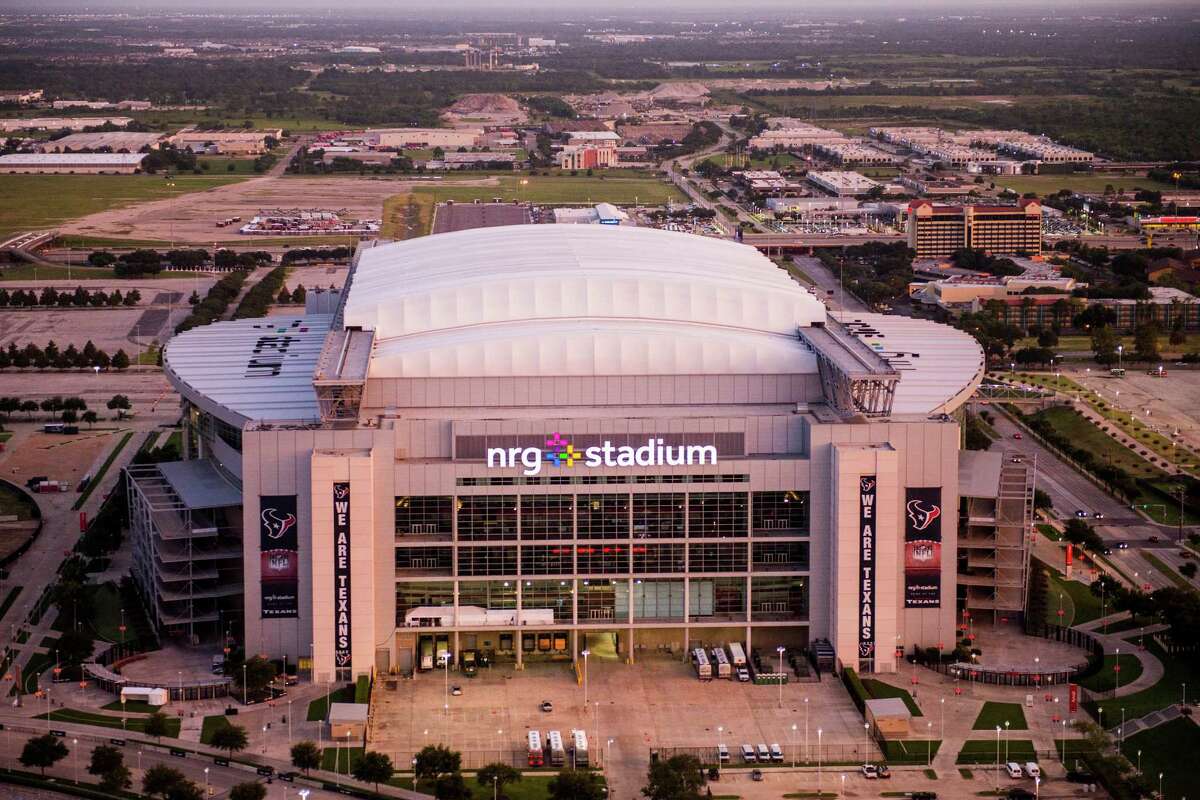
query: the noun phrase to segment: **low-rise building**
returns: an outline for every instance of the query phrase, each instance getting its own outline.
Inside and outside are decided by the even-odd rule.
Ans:
[[[199,153],[236,155],[255,155],[265,153],[269,148],[268,138],[278,141],[283,138],[282,129],[276,129],[245,131],[200,131],[192,129],[186,129],[174,135],[170,140],[175,147]]]
[[[159,133],[115,131],[89,133],[76,133],[57,139],[41,142],[36,148],[42,153],[57,153],[107,150],[115,153],[119,152],[134,153],[140,152],[144,148],[156,148],[165,136]]]
[[[880,186],[880,184],[856,172],[848,171],[812,171],[807,174],[807,180],[815,186],[837,197],[849,197],[863,195]]]
[[[12,90],[0,91],[0,104],[10,104],[27,105],[42,100],[44,95],[44,90],[40,89],[33,89],[29,90]]]
[[[513,169],[515,165],[515,156],[510,153],[476,152],[447,152],[442,159],[432,159],[426,162],[426,168],[433,170],[494,169]]]
[[[95,117],[49,117],[0,119],[0,131],[43,130],[80,130],[91,127],[100,127],[106,125],[112,125],[118,127],[124,127],[133,122],[132,118],[120,116],[97,116]]]
[[[559,168],[569,170],[575,170],[595,168],[604,168],[616,166],[619,160],[617,149],[610,141],[598,144],[572,144],[564,146],[558,154]]]
[[[456,149],[460,147],[468,148],[477,146],[484,133],[483,128],[399,128],[395,129],[371,129],[366,132],[368,139],[375,146],[381,148],[408,149],[430,149],[439,147],[445,150]]]
[[[613,204],[607,202],[585,207],[569,207],[557,208],[553,210],[555,224],[585,224],[618,225],[629,223],[629,216]]]
[[[141,163],[145,159],[145,154],[99,153],[21,153],[0,156],[0,173],[19,174],[131,174],[139,171]]]

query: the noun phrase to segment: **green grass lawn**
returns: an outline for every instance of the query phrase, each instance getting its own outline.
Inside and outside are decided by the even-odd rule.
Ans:
[[[1162,784],[1165,798],[1200,797],[1200,773],[1195,768],[1195,760],[1200,751],[1200,728],[1189,720],[1181,718],[1126,738],[1121,752],[1136,765],[1138,761],[1138,751],[1141,751],[1141,765],[1144,774],[1151,777],[1151,786],[1157,786],[1157,774],[1163,773]]]
[[[236,176],[179,175],[168,181],[161,175],[0,175],[0,235],[54,227],[66,221],[101,211],[145,201],[179,196],[220,186],[242,179]]]
[[[1149,179],[1145,177],[1129,176],[1093,175],[1086,172],[1075,174],[1057,174],[1006,176],[995,176],[994,181],[998,187],[1009,188],[1018,193],[1035,192],[1041,195],[1054,194],[1063,188],[1081,192],[1103,192],[1108,185],[1131,194],[1140,189],[1157,191],[1174,189],[1173,185]]]
[[[1051,624],[1061,624],[1068,627],[1100,618],[1101,601],[1099,597],[1093,595],[1089,587],[1077,581],[1067,580],[1052,568],[1049,571],[1049,585],[1047,598],[1046,621]],[[1060,621],[1058,614],[1060,595],[1062,608],[1064,613]],[[1112,611],[1110,603],[1107,610]]]
[[[1010,723],[1008,730],[1027,730],[1028,726],[1021,705],[1017,703],[1007,703],[987,701],[983,706],[973,725],[973,730],[984,730],[993,731],[999,725],[1002,729],[1006,721]]]
[[[885,759],[890,763],[919,764],[924,766],[932,757],[936,757],[942,741],[917,738],[906,740],[887,740],[884,752]]]
[[[435,201],[471,202],[476,199],[487,200],[498,197],[507,200],[529,201],[542,204],[571,203],[580,204],[605,202],[626,205],[636,202],[645,205],[659,205],[667,201],[684,202],[685,198],[674,186],[654,177],[609,177],[577,175],[523,176],[517,174],[498,177],[499,186],[423,185],[415,187],[414,192],[432,195]]]
[[[24,587],[18,585],[9,590],[2,603],[0,603],[0,618],[2,618],[9,610]]]
[[[882,682],[877,679],[861,679],[864,687],[873,699],[896,698],[902,699],[912,715],[918,717],[923,715],[921,709],[908,691]]]
[[[55,721],[104,727],[109,728],[122,729],[122,719],[118,716],[106,716],[68,708],[50,711],[49,720]],[[140,733],[144,732],[146,718],[140,717],[126,719],[125,731]],[[177,717],[168,717],[167,722],[168,731],[166,735],[169,738],[178,738],[181,722]],[[47,714],[41,714],[36,719],[47,719]]]
[[[106,459],[97,471],[88,485],[71,507],[75,510],[81,509],[91,494],[100,484],[103,478],[121,451],[133,436],[134,431],[127,431],[113,448]]]
[[[23,693],[32,693],[37,690],[39,677],[41,673],[49,668],[54,664],[54,659],[47,653],[36,653],[31,656],[22,673]],[[16,686],[9,693],[15,692]]]
[[[1134,477],[1153,478],[1163,477],[1165,473],[1105,433],[1089,420],[1067,407],[1057,406],[1042,410],[1033,416],[1047,420],[1060,433],[1077,446],[1090,452],[1102,463],[1108,463],[1126,470]]]
[[[978,740],[967,740],[957,756],[956,764],[981,765],[995,764],[999,755],[999,762],[1014,761],[1019,763],[1036,760],[1036,752],[1032,740],[1004,739],[1002,734],[997,748],[997,738]]]
[[[364,750],[361,746],[356,747],[328,747],[323,749],[321,769],[332,772],[336,770],[342,774],[348,774],[363,756]]]
[[[211,744],[213,735],[219,730],[230,727],[232,727],[232,723],[224,715],[212,715],[204,717],[202,724],[201,736],[200,740],[202,744]]]
[[[1110,634],[1131,631],[1135,632],[1139,629],[1149,625],[1156,624],[1157,620],[1153,618],[1127,618],[1108,623],[1100,632]]]
[[[0,483],[0,516],[7,516],[14,515],[20,520],[28,520],[33,518],[37,507],[32,499],[19,489],[5,483]]]
[[[1113,690],[1116,686],[1116,675],[1114,668],[1118,663],[1116,654],[1109,654],[1105,656],[1103,667],[1099,672],[1079,681],[1080,685],[1095,692],[1105,692]],[[1137,657],[1129,653],[1123,653],[1119,656],[1120,674],[1120,680],[1122,684],[1126,684],[1138,678],[1142,672],[1142,665]]]
[[[261,174],[254,171],[255,158],[233,158],[218,156],[203,156],[198,159],[198,163],[204,174],[215,177],[235,175],[250,176]],[[228,169],[232,165],[233,169]]]
[[[325,719],[329,703],[353,703],[355,699],[355,686],[351,684],[340,688],[328,695],[311,701],[307,710],[306,721],[320,721]]]
[[[109,584],[94,587],[91,591],[88,615],[88,620],[93,630],[98,637],[110,642],[119,642],[121,638],[120,626],[121,622],[121,602],[119,590],[115,585]]]
[[[1120,720],[1121,709],[1125,708],[1126,719],[1134,719],[1181,701],[1182,697],[1181,685],[1200,686],[1200,663],[1188,663],[1186,655],[1177,658],[1166,654],[1156,642],[1147,638],[1147,651],[1163,661],[1164,671],[1163,676],[1156,684],[1140,692],[1123,697],[1103,701],[1097,705],[1102,709],[1106,727]],[[1125,683],[1124,669],[1121,683]],[[1136,643],[1131,643],[1130,648],[1136,647]]]
[[[124,704],[125,706],[124,711],[129,714],[147,714],[162,710],[162,707],[153,705],[140,701],[132,701]],[[107,704],[101,707],[104,710],[122,712],[122,705],[119,700]]]
[[[1140,552],[1144,559],[1151,564],[1174,583],[1178,587],[1187,590],[1195,590],[1197,587],[1175,569],[1148,551],[1144,550]]]
[[[1036,530],[1051,541],[1062,541],[1062,533],[1053,526],[1045,523],[1037,523],[1035,526]]]

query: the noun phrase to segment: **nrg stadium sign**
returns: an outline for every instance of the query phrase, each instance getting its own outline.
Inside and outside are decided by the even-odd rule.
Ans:
[[[661,438],[649,437],[643,446],[614,445],[609,439],[598,445],[578,449],[557,432],[546,440],[545,447],[493,447],[486,450],[487,467],[509,468],[521,466],[526,477],[540,474],[543,464],[550,463],[557,467],[573,467],[580,463],[588,467],[624,467],[685,466],[714,464],[718,463],[718,451],[714,445],[666,445]]]

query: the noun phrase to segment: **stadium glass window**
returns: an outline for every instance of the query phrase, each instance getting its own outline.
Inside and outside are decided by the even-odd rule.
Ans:
[[[459,581],[459,606],[473,606],[486,609],[515,609],[517,598],[517,580],[506,580],[502,581]]]
[[[521,582],[521,605],[523,609],[553,609],[555,623],[572,623],[574,581],[568,580],[525,580]]]
[[[685,495],[680,493],[633,494],[633,535],[635,539],[656,538],[683,538],[685,528]]]
[[[525,540],[568,539],[573,538],[574,520],[574,499],[572,495],[523,495],[520,500],[521,514],[521,538]]]
[[[395,567],[398,574],[441,574],[450,575],[453,561],[451,547],[402,547],[396,548],[395,557]]]
[[[521,573],[527,575],[568,575],[573,574],[573,557],[574,545],[570,543],[549,545],[524,545],[521,549]]]
[[[809,567],[809,543],[805,542],[754,542],[753,547],[753,570],[757,572],[776,571],[807,571]]]
[[[398,536],[423,535],[448,535],[452,533],[452,515],[453,501],[450,496],[397,496],[395,500],[395,531]]]
[[[630,498],[628,494],[586,494],[577,496],[577,538],[582,539],[628,538],[630,521],[629,516]]]
[[[629,572],[629,546],[624,544],[585,544],[581,543],[576,545],[577,574],[621,574]]]
[[[689,614],[691,621],[746,621],[746,578],[693,578],[689,582],[690,587]]]
[[[695,573],[710,572],[744,572],[747,568],[747,549],[745,543],[713,543],[689,543],[689,572]]]
[[[479,547],[460,547],[458,551],[458,574],[462,576],[488,576],[517,575],[517,548],[513,546],[481,546]]]
[[[764,534],[806,535],[809,530],[809,493],[797,491],[767,491],[752,493],[752,526],[755,533]]]
[[[396,585],[396,627],[404,627],[407,612],[417,608],[430,607],[452,606],[454,601],[453,583],[449,581],[424,581],[420,582],[398,581]]]
[[[784,577],[752,577],[751,596],[752,600],[751,621],[774,621],[807,620],[809,612],[809,594],[807,577]]]
[[[746,492],[701,492],[689,494],[689,537],[694,538],[702,537],[722,538],[747,536],[748,512],[748,501]]]
[[[515,540],[517,536],[517,498],[513,495],[495,495],[493,496],[459,496],[458,501],[458,540],[463,541]]]
[[[586,579],[578,582],[578,621],[582,623],[610,621],[615,620],[623,622],[627,620],[628,609],[627,602],[627,582],[604,579]],[[619,587],[621,591],[622,609],[619,615],[617,609],[617,592]]]
[[[633,570],[634,574],[671,573],[683,573],[685,568],[684,544],[660,544],[634,543],[631,547]]]
[[[633,615],[635,621],[683,621],[685,584],[683,580],[635,580],[632,587]]]

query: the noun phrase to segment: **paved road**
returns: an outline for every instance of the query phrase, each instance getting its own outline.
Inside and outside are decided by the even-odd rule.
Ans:
[[[870,309],[851,293],[842,291],[839,276],[835,275],[818,258],[807,256],[796,256],[791,259],[798,269],[815,281],[819,298],[824,301],[830,311],[870,312]]]

